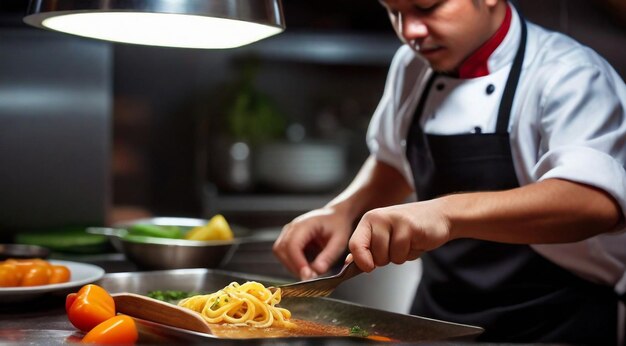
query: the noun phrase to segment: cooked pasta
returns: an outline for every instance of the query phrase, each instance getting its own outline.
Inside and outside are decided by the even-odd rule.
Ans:
[[[279,287],[273,292],[258,282],[250,281],[240,285],[234,281],[221,290],[211,294],[194,296],[181,300],[178,305],[200,313],[207,322],[215,324],[220,323],[239,325],[248,325],[261,328],[272,326],[280,326],[289,327],[293,324],[289,321],[291,314],[289,310],[275,306],[281,301],[281,291]]]

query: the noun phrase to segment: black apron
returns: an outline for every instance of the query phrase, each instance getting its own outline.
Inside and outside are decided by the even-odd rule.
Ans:
[[[539,255],[527,245],[506,244],[472,239],[457,239],[423,255],[423,274],[411,312],[412,314],[483,327],[485,331],[477,340],[492,342],[551,342],[616,344],[617,300],[612,288],[591,283],[576,276]],[[508,130],[511,107],[522,67],[526,42],[526,24],[522,19],[522,38],[507,81],[500,105],[495,133],[485,134],[433,135],[424,133],[420,125],[420,119],[435,76],[428,83],[416,111],[407,137],[407,156],[412,168],[416,191],[421,201],[456,192],[509,190],[519,186],[512,159]]]

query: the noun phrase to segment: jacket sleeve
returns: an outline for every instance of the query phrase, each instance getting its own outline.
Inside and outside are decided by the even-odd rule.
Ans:
[[[533,170],[534,177],[537,181],[553,178],[565,179],[593,186],[610,194],[621,206],[622,213],[626,215],[626,138],[625,87],[622,80],[611,78],[611,70],[604,70],[596,66],[586,65],[565,71],[558,71],[547,86],[545,95],[540,103],[541,110],[540,127],[539,159]]]

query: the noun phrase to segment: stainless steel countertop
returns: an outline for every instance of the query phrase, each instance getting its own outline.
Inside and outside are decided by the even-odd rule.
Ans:
[[[7,345],[13,344],[18,345],[62,345],[75,342],[81,339],[83,335],[77,329],[73,327],[67,319],[64,309],[63,297],[50,298],[50,296],[40,300],[8,307],[4,305],[0,310],[0,344]],[[181,333],[175,334],[171,332],[164,334],[158,328],[148,325],[138,324],[140,335],[139,344],[189,344],[200,343],[226,345],[283,345],[287,344],[308,345],[357,345],[373,343],[372,341],[364,339],[328,338],[271,339],[235,340],[200,338],[190,334]]]
[[[0,344],[21,344],[52,345],[65,344],[79,340],[83,335],[68,321],[64,306],[66,292],[50,293],[32,300],[20,302],[0,302]],[[163,332],[162,327],[139,322],[140,344],[163,344],[218,343],[222,345],[236,344],[241,345],[282,345],[286,344],[309,345],[348,345],[372,343],[376,341],[360,338],[315,338],[234,340],[214,339],[203,337],[199,338],[189,333]],[[274,257],[271,250],[273,239],[268,237],[267,241],[258,242],[240,247],[227,265],[216,272],[255,277],[276,282],[293,280],[293,278]],[[124,291],[140,293],[135,289],[144,282],[146,272],[140,272],[136,266],[119,253],[84,255],[77,255],[53,253],[51,258],[93,264],[104,268],[108,274],[99,283],[113,292]],[[114,281],[122,277],[132,277],[132,286],[120,286]],[[184,286],[161,289],[175,289],[192,290]]]
[[[75,342],[81,339],[84,335],[73,326],[67,318],[64,304],[67,291],[42,295],[31,300],[14,302],[6,301],[0,302],[0,344],[7,345],[11,344],[20,345],[62,345]],[[156,326],[149,323],[137,323],[140,334],[139,344],[183,344],[204,343],[224,345],[283,345],[287,342],[302,345],[348,345],[368,343],[368,341],[347,340],[343,338],[304,338],[296,340],[272,339],[246,340],[231,340],[199,338],[191,334],[171,332],[165,333]],[[99,265],[109,272],[125,272],[134,268],[133,264],[116,254],[81,257],[90,259],[86,262]],[[96,283],[107,285],[108,277],[117,275],[120,273],[110,273]],[[76,260],[76,256],[63,256],[64,260],[69,258]],[[130,275],[140,275],[141,271]]]
[[[290,302],[286,299],[283,304],[301,318],[322,321],[329,318],[325,323],[342,323],[345,327],[354,323],[383,331],[385,335],[394,336],[398,339],[417,341],[429,339],[438,343],[453,338],[457,344],[459,340],[470,340],[477,332],[476,328],[439,321],[381,311],[339,301],[315,298],[297,298]],[[48,294],[28,301],[18,302],[9,302],[3,301],[0,305],[0,344],[13,344],[56,345],[65,344],[80,340],[83,334],[73,327],[67,318],[64,306],[66,291]],[[229,281],[252,280],[274,284],[281,282],[269,277],[216,270],[198,269],[170,271],[112,273],[97,282],[110,292],[132,292],[146,294],[148,287],[160,287],[160,289],[209,290],[226,285]],[[138,319],[138,327],[140,335],[139,344],[185,344],[202,343],[226,345],[282,345],[286,344],[307,345],[356,345],[378,343],[377,341],[356,337],[305,337],[291,338],[228,340],[208,337],[204,334],[178,330]],[[323,317],[319,311],[324,311]]]

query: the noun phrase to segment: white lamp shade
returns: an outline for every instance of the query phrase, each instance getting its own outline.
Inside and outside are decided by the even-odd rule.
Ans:
[[[23,20],[31,25],[56,31],[92,38],[125,43],[186,48],[204,48],[215,49],[239,47],[277,34],[284,30],[284,22],[280,0],[119,0],[100,1],[91,0],[33,0],[30,5],[29,14]]]

